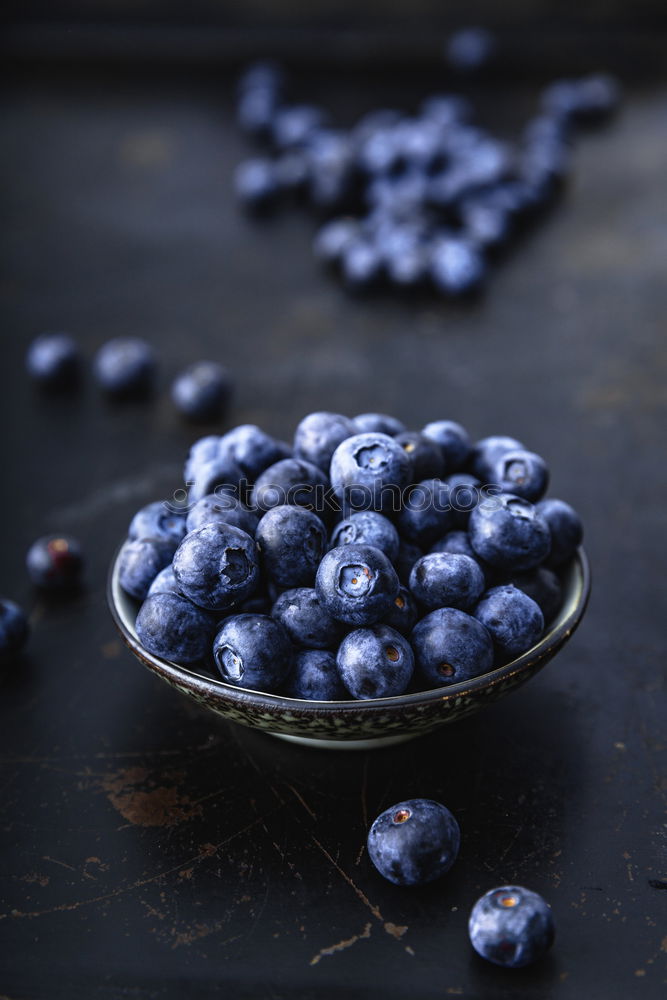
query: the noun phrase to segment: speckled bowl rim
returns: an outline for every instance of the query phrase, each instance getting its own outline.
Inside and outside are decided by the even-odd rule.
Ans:
[[[281,711],[291,714],[336,717],[367,715],[434,703],[445,704],[456,699],[488,689],[525,674],[532,675],[549,661],[569,639],[580,623],[586,609],[591,590],[591,572],[585,550],[581,546],[565,571],[563,579],[564,598],[562,607],[545,636],[532,648],[513,661],[466,681],[428,690],[379,699],[335,701],[312,701],[233,686],[211,676],[154,656],[142,647],[134,627],[138,603],[123,591],[119,583],[118,549],[112,561],[108,578],[107,599],[114,622],[123,640],[136,657],[153,671],[171,683],[181,684],[242,710],[250,707],[279,716]]]

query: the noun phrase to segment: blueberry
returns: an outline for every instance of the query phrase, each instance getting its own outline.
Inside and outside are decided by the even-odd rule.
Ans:
[[[234,188],[237,198],[246,209],[259,212],[275,206],[279,193],[279,187],[275,165],[273,161],[267,158],[256,157],[242,162],[237,166],[234,176]]]
[[[187,515],[186,526],[188,533],[206,524],[215,521],[226,523],[239,528],[252,537],[256,531],[259,520],[256,514],[245,506],[240,499],[231,494],[221,491],[216,494],[208,494],[196,502]]]
[[[428,273],[428,255],[425,247],[418,242],[407,247],[402,251],[392,253],[386,256],[385,261],[387,276],[390,282],[397,287],[406,289],[419,287],[425,281]]]
[[[549,469],[540,455],[524,450],[519,449],[506,452],[497,460],[493,476],[493,482],[500,486],[503,492],[521,497],[534,503],[541,499],[546,491],[549,481]]]
[[[306,152],[302,149],[295,148],[282,153],[274,162],[276,182],[281,193],[298,197],[302,196],[306,192],[310,178],[310,168]]]
[[[477,562],[468,556],[449,552],[438,552],[425,555],[413,566],[410,577],[410,589],[415,598],[423,605],[431,610],[438,608],[449,607],[467,610],[477,602],[485,589],[485,577]]]
[[[472,946],[480,956],[495,964],[509,968],[517,968],[530,964],[543,956],[553,944],[555,935],[553,917],[550,907],[540,895],[521,886],[507,885],[490,890],[478,900],[471,911],[468,928]]]
[[[410,481],[414,483],[424,480],[439,478],[445,472],[444,457],[439,444],[430,438],[417,432],[405,432],[396,436],[394,440],[401,445],[411,462]]]
[[[480,480],[468,473],[456,473],[446,477],[444,481],[448,487],[450,504],[452,512],[452,523],[461,528],[466,528],[472,511],[477,505],[483,495]]]
[[[401,583],[407,587],[412,568],[419,558],[421,558],[424,554],[423,550],[419,547],[406,541],[401,537],[398,556],[395,561],[395,567]]]
[[[396,518],[396,524],[403,539],[423,547],[429,546],[452,527],[453,517],[449,496],[449,488],[440,478],[418,482],[404,491],[402,507]]]
[[[182,595],[174,592],[159,591],[149,594],[139,610],[135,626],[140,641],[146,650],[156,656],[186,666],[203,659],[210,650],[210,644],[216,625],[214,617],[192,603]]]
[[[244,494],[243,473],[233,456],[230,449],[221,443],[214,458],[196,464],[193,480],[189,482],[188,501],[190,505],[194,505],[203,498],[213,493],[231,492],[235,496],[240,494],[242,499]]]
[[[398,556],[400,540],[397,530],[387,517],[374,511],[361,511],[338,523],[331,534],[331,547],[335,547],[355,543],[374,546],[384,552],[392,564]]]
[[[348,695],[342,683],[337,669],[335,656],[331,651],[316,649],[307,649],[295,652],[293,666],[283,686],[283,693],[289,697],[309,700],[330,701],[346,700]]]
[[[287,505],[280,505],[270,509],[260,520],[255,536],[264,570],[270,580],[279,586],[292,588],[312,585],[320,562],[327,546],[327,534],[321,519],[315,514],[302,507]]]
[[[438,94],[426,98],[421,105],[420,110],[421,117],[434,122],[442,128],[447,129],[454,125],[469,121],[473,113],[471,104],[463,96],[452,94]]]
[[[470,458],[471,469],[475,476],[483,483],[487,484],[492,482],[497,462],[505,453],[515,450],[520,450],[524,448],[523,444],[514,438],[505,436],[492,436],[479,440],[474,446]]]
[[[268,434],[255,425],[245,424],[236,427],[224,435],[221,441],[224,448],[229,449],[232,456],[243,472],[249,479],[254,480],[266,469],[275,463],[290,457],[291,453],[289,446]]]
[[[369,625],[380,621],[389,611],[399,591],[399,582],[395,571],[384,553],[372,546],[352,544],[331,549],[323,558],[318,568],[316,578],[316,589],[319,600],[333,618],[354,625]]]
[[[343,277],[348,287],[359,290],[373,286],[377,283],[382,273],[382,256],[377,246],[369,239],[358,238],[346,244],[341,256],[341,268]]]
[[[271,60],[258,60],[247,67],[240,76],[237,82],[237,91],[239,95],[255,90],[264,90],[272,92],[276,95],[280,94],[284,86],[285,80],[284,72],[278,64]]]
[[[172,511],[167,504],[161,501],[157,501],[148,504],[135,513],[130,523],[127,536],[131,540],[142,538],[151,538],[163,540],[172,543],[174,547],[180,542],[186,533],[186,520],[183,514]]]
[[[492,250],[508,242],[512,232],[512,227],[509,212],[495,204],[481,192],[467,197],[462,201],[459,211],[462,229],[466,239],[483,250]]]
[[[499,569],[511,571],[520,571],[532,569],[544,561],[549,554],[551,543],[550,531],[547,522],[530,502],[509,494],[500,494],[479,504],[470,515],[469,530],[471,544],[476,553],[486,562]]]
[[[296,429],[293,452],[296,459],[302,459],[311,463],[328,473],[333,453],[341,442],[357,433],[355,426],[352,420],[340,414],[323,411],[311,413],[301,420]]]
[[[222,438],[218,435],[207,435],[194,442],[189,451],[184,467],[183,477],[186,484],[193,481],[199,468],[208,462],[217,457],[220,452],[228,450],[222,444]]]
[[[320,601],[314,588],[295,588],[284,591],[276,600],[271,610],[272,616],[283,625],[294,645],[318,649],[336,649],[343,635],[344,627],[326,611]]]
[[[75,587],[79,584],[83,568],[83,556],[80,543],[71,536],[59,535],[47,535],[36,540],[29,549],[26,558],[27,571],[31,580],[36,586],[49,590],[66,590]]]
[[[215,611],[229,609],[255,592],[259,581],[259,567],[256,545],[252,538],[240,529],[225,523],[211,522],[187,534],[173,556],[173,569],[180,589],[192,602],[205,609]]]
[[[419,614],[416,602],[412,594],[405,586],[401,586],[397,595],[388,613],[384,616],[382,624],[388,625],[403,635],[409,635],[418,619]]]
[[[293,105],[279,108],[273,118],[272,127],[272,139],[277,149],[282,150],[292,147],[303,145],[320,129],[327,124],[328,116],[323,109],[309,105]]]
[[[473,244],[466,240],[447,236],[436,240],[431,250],[430,269],[431,277],[436,289],[451,297],[457,297],[471,294],[480,288],[486,277],[486,269],[483,258]]]
[[[78,348],[72,337],[64,333],[44,333],[31,342],[26,358],[27,371],[33,380],[46,388],[64,388],[70,386],[79,378],[81,361]]]
[[[177,409],[186,417],[194,421],[209,421],[220,417],[230,398],[232,386],[230,375],[224,367],[216,362],[208,361],[200,361],[189,366],[176,379],[171,388],[172,399]]]
[[[410,799],[393,805],[378,816],[373,823],[368,835],[367,845],[370,859],[378,871],[391,882],[401,886],[426,884],[442,876],[452,867],[458,855],[460,844],[460,829],[455,817],[444,805],[430,799]]]
[[[115,338],[102,345],[94,360],[94,374],[101,387],[111,395],[120,396],[146,393],[152,386],[156,368],[155,354],[149,344],[138,338]]]
[[[559,579],[553,570],[545,566],[541,566],[536,569],[525,573],[514,574],[508,582],[512,584],[525,593],[537,603],[541,610],[546,624],[550,623],[557,615],[562,605],[563,593]]]
[[[547,114],[570,121],[593,122],[603,119],[615,111],[620,100],[620,88],[615,78],[602,74],[598,74],[576,80],[562,80],[554,82],[542,94],[542,107]]]
[[[474,610],[474,616],[489,632],[503,662],[513,659],[534,646],[540,639],[544,631],[544,617],[538,605],[523,591],[510,584],[492,588],[486,592]]]
[[[147,598],[158,593],[169,593],[180,594],[180,589],[177,581],[174,575],[171,563],[169,565],[160,570],[151,583],[148,589]]]
[[[326,223],[317,233],[313,245],[313,251],[316,258],[326,264],[339,264],[347,247],[359,237],[359,226],[356,220],[349,218],[337,218]]]
[[[367,130],[365,135],[358,134],[357,158],[359,166],[364,172],[372,176],[389,174],[400,166],[401,154],[399,135],[397,131],[398,122],[394,121]]]
[[[236,686],[267,692],[276,691],[284,682],[292,669],[293,651],[287,633],[280,623],[268,616],[259,614],[239,614],[226,619],[215,637],[213,644],[213,656],[223,680]]]
[[[295,459],[283,459],[270,466],[259,475],[256,481],[253,496],[254,506],[261,512],[265,512],[277,506],[286,504],[297,505],[313,511],[325,517],[329,515],[332,508],[328,505],[329,493],[329,480],[320,468],[307,461]]]
[[[554,498],[549,498],[539,502],[536,506],[537,512],[546,522],[549,528],[551,539],[551,549],[548,560],[548,565],[555,567],[561,567],[570,561],[574,556],[583,539],[583,527],[580,517],[572,507],[564,501]]]
[[[401,421],[394,417],[389,415],[378,413],[364,413],[353,418],[357,433],[382,433],[394,438],[408,429],[405,426]]]
[[[492,669],[494,658],[493,643],[487,630],[474,618],[461,610],[449,608],[440,608],[429,613],[417,623],[411,634],[411,641],[418,670],[431,687],[446,686],[471,679]]]
[[[471,558],[477,563],[484,574],[493,572],[483,562],[471,546],[469,536],[466,531],[458,530],[454,530],[449,532],[436,542],[429,550],[430,553],[447,553],[461,555]]]
[[[347,439],[340,444],[333,454],[330,470],[331,484],[339,500],[357,510],[373,509],[380,512],[397,508],[402,490],[409,480],[411,469],[410,459],[404,450],[393,438],[381,433],[361,433]]]
[[[240,95],[236,111],[238,124],[242,130],[248,134],[258,138],[268,138],[272,129],[273,120],[279,105],[278,97],[272,88],[264,87],[251,87]]]
[[[142,600],[147,596],[150,586],[160,571],[170,565],[177,543],[163,538],[137,538],[126,541],[123,545],[119,555],[119,581],[122,589],[138,600]]]
[[[401,695],[408,688],[414,669],[414,656],[409,641],[395,630],[385,624],[379,624],[354,630],[344,638],[337,652],[336,661],[340,677],[345,687],[354,698],[365,700]]]
[[[0,598],[0,664],[8,663],[20,652],[27,640],[30,631],[27,618],[25,614],[18,604],[8,599]]]
[[[453,421],[444,420],[429,423],[422,429],[421,434],[437,443],[441,448],[444,458],[445,470],[448,474],[456,472],[464,467],[470,455],[471,445],[468,433],[461,425]]]
[[[479,27],[470,27],[461,29],[454,33],[448,41],[445,52],[447,62],[452,69],[460,73],[475,73],[487,65],[493,56],[495,49],[495,41],[493,35],[488,31]]]

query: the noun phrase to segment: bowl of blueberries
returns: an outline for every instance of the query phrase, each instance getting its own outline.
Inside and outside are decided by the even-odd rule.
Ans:
[[[122,638],[140,661],[174,688],[227,719],[307,745],[341,748],[379,747],[410,739],[475,712],[521,685],[541,669],[571,637],[585,611],[591,585],[580,517],[567,502],[546,496],[550,476],[545,461],[514,438],[491,436],[473,443],[460,423],[440,419],[413,433],[393,416],[373,413],[352,417],[316,411],[300,421],[290,445],[251,424],[196,440],[186,460],[181,497],[149,504],[136,513],[110,568],[108,592],[110,608]]]

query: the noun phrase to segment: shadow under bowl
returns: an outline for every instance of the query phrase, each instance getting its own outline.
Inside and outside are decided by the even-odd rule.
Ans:
[[[531,649],[514,660],[475,678],[445,687],[380,699],[327,702],[302,700],[230,685],[201,670],[181,666],[153,655],[143,648],[136,633],[135,622],[139,604],[122,590],[119,581],[118,554],[113,561],[108,582],[108,603],[116,625],[125,643],[141,662],[178,691],[228,720],[299,743],[323,748],[366,749],[391,745],[428,733],[442,725],[456,721],[503,697],[527,681],[549,662],[571,637],[583,617],[590,592],[590,569],[585,553],[581,548],[562,575],[563,601],[561,609],[541,640]]]

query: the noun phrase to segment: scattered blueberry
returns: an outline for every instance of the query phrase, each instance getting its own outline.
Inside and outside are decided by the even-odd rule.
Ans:
[[[181,592],[198,606],[211,611],[227,610],[253,594],[259,582],[259,567],[256,544],[252,538],[239,528],[220,522],[211,522],[186,535],[173,556],[173,570]]]
[[[152,386],[156,369],[155,355],[149,344],[138,338],[115,338],[105,343],[98,352],[94,360],[94,372],[100,386],[110,395],[119,396],[145,394]]]
[[[209,421],[220,417],[229,400],[232,386],[231,379],[226,369],[215,361],[200,361],[189,366],[176,379],[171,388],[172,399],[177,409],[187,418],[194,421]]]
[[[285,629],[271,617],[259,614],[239,614],[226,619],[215,637],[213,644],[213,657],[223,680],[234,685],[261,691],[275,691],[284,683],[292,668],[293,650]]]
[[[491,588],[485,593],[475,608],[473,613],[475,618],[486,628],[500,654],[501,663],[511,660],[525,652],[538,642],[544,632],[544,617],[538,604],[523,591],[511,584]]]
[[[35,382],[46,388],[65,388],[75,383],[80,373],[81,363],[78,347],[70,335],[63,333],[44,333],[31,342],[26,358],[26,365],[28,373]]]
[[[47,535],[36,540],[29,549],[26,558],[27,571],[31,580],[36,586],[49,590],[65,590],[73,588],[79,584],[83,568],[83,556],[80,543],[70,536],[60,535]]]
[[[378,871],[391,882],[403,886],[421,885],[432,881],[447,873],[457,859],[460,845],[460,828],[453,814],[441,803],[428,799],[410,799],[393,805],[378,816],[373,823],[368,834],[367,844],[370,859]]]
[[[348,699],[348,694],[340,679],[334,653],[326,650],[314,649],[306,649],[295,652],[292,669],[285,682],[282,692],[289,697],[309,700],[332,701]]]
[[[136,632],[143,646],[154,655],[187,666],[203,659],[209,651],[216,625],[215,618],[180,594],[170,591],[154,591],[145,598],[136,619]]]
[[[492,57],[495,49],[495,40],[490,32],[480,27],[469,27],[460,29],[451,36],[447,43],[445,52],[447,61],[450,67],[459,73],[475,73],[487,65]]]
[[[355,544],[337,547],[325,554],[318,568],[316,578],[316,589],[319,600],[333,618],[354,625],[369,625],[380,621],[389,611],[399,591],[399,582],[395,571],[384,553],[372,546]]]
[[[471,911],[468,928],[472,946],[480,956],[495,964],[509,968],[517,968],[528,965],[542,957],[551,947],[555,936],[554,923],[551,909],[540,895],[521,886],[505,885],[491,890],[478,899]]]
[[[19,605],[8,599],[0,598],[0,664],[8,663],[20,652],[27,640],[29,633],[29,627],[27,617]]]
[[[411,645],[405,637],[387,625],[378,624],[373,626],[354,630],[345,637],[339,647],[336,658],[339,675],[346,689],[354,698],[363,700],[401,695],[408,688],[414,669],[414,655]]]

